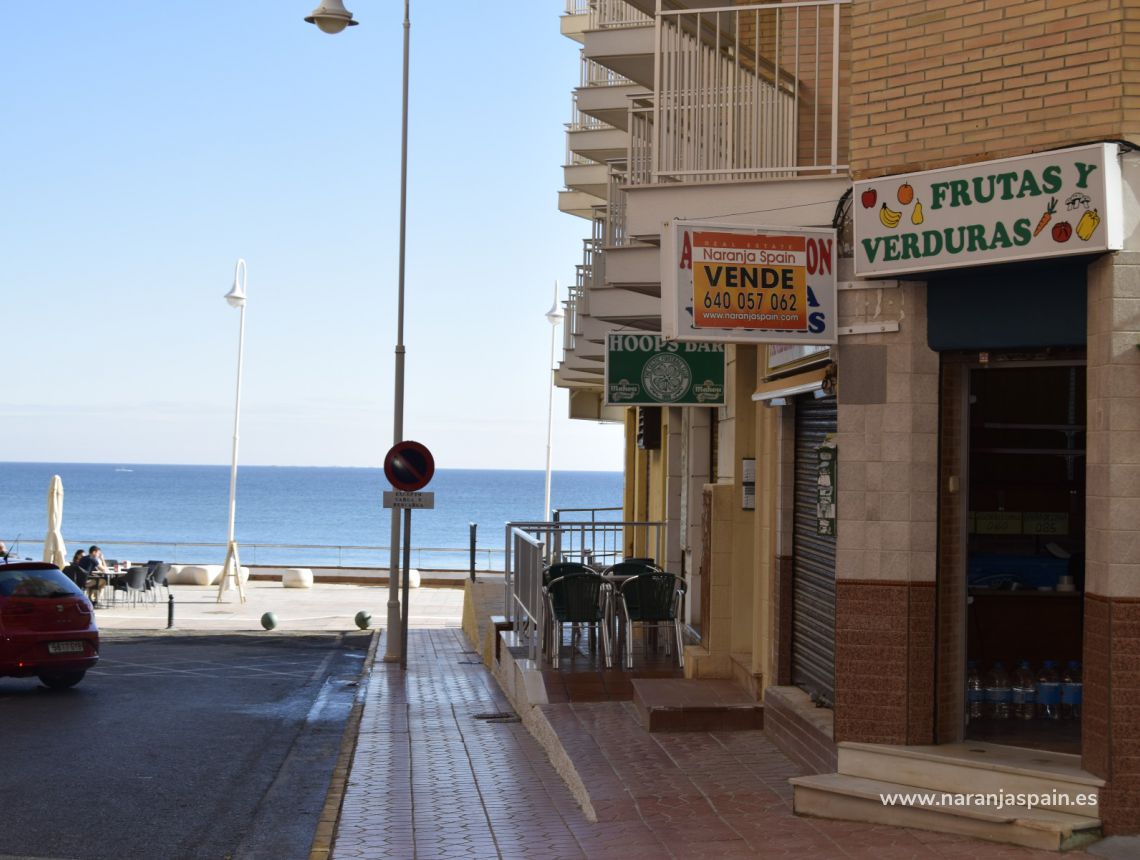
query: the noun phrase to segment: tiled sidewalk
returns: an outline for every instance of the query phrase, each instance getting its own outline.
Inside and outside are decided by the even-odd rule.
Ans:
[[[588,822],[541,749],[521,723],[475,719],[475,715],[511,711],[508,702],[457,629],[409,630],[409,666],[406,675],[390,664],[375,663],[367,695],[358,742],[333,849],[335,860],[446,860],[450,858],[636,860],[640,858],[866,858],[870,860],[945,858],[1054,858],[1059,855],[959,837],[888,827],[800,818],[792,815],[789,778],[799,772],[760,732],[647,734],[642,730],[629,703],[552,704],[542,707],[588,790],[599,821]]]

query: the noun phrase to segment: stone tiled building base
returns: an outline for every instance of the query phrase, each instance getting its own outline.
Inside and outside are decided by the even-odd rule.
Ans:
[[[933,743],[935,594],[934,583],[838,579],[836,585],[836,692],[834,740],[897,744]]]
[[[815,706],[808,694],[796,687],[768,687],[764,699],[766,733],[779,750],[807,773],[821,774],[836,772],[838,765],[837,747],[833,737],[834,714],[832,710]]]
[[[1107,834],[1140,832],[1140,598],[1108,598],[1094,594],[1085,594],[1084,697],[1082,716],[1082,761],[1084,768],[1105,779],[1107,784],[1101,795],[1101,814]]]

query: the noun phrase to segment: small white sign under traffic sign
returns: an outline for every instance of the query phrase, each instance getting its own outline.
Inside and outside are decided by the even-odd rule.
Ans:
[[[400,509],[434,509],[434,492],[383,491],[383,507],[387,509],[393,508]]]

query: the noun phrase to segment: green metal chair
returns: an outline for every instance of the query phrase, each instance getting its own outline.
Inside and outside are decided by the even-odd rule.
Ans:
[[[564,624],[581,625],[595,628],[600,634],[605,664],[608,669],[612,664],[608,629],[606,623],[608,595],[611,589],[610,583],[599,574],[590,571],[569,573],[553,579],[543,587],[546,620],[548,628],[553,635],[550,651],[553,668],[558,668]]]
[[[617,604],[620,615],[624,620],[626,667],[632,670],[633,664],[632,648],[633,624],[655,629],[660,626],[668,626],[672,628],[679,666],[683,668],[683,647],[680,618],[681,603],[687,587],[683,580],[673,574],[657,570],[630,577],[620,584],[617,591]]]

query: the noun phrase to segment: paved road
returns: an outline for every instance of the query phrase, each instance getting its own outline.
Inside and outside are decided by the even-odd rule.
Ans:
[[[0,857],[159,860],[182,858],[262,858],[284,860],[307,858],[370,639],[368,633],[308,633],[304,634],[116,635],[105,637],[101,662],[75,690],[53,694],[33,680],[0,678]]]

